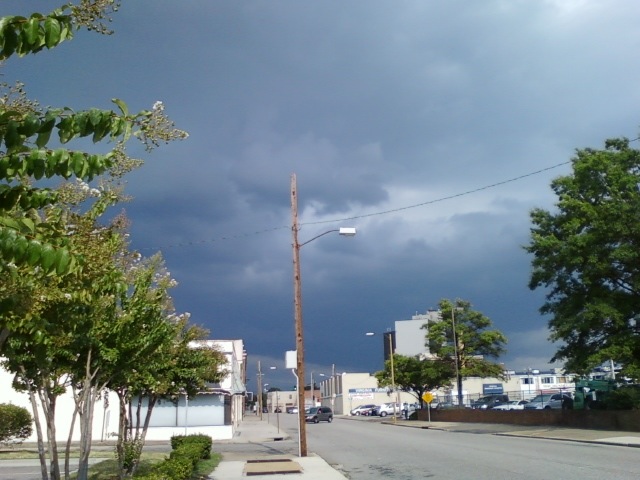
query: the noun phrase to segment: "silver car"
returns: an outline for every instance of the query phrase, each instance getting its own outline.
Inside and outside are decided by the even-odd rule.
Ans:
[[[572,397],[567,393],[557,393],[555,394],[542,394],[538,395],[529,401],[524,407],[525,410],[542,409],[563,409],[563,402],[572,402]]]

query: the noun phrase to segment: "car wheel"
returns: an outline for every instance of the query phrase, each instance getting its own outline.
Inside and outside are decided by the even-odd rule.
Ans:
[[[549,410],[552,408],[548,405],[544,407],[544,409]]]
[[[316,416],[313,420],[314,423],[318,424],[319,422],[318,416],[317,418]]]
[[[331,423],[333,419],[333,417],[329,417],[328,419],[328,423]]]

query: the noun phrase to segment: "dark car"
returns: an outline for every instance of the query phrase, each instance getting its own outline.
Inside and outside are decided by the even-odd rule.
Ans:
[[[305,418],[306,422],[318,423],[321,421],[326,421],[331,423],[333,419],[333,414],[331,408],[327,407],[312,407],[305,411]]]
[[[476,401],[472,402],[471,407],[474,409],[491,409],[499,405],[509,402],[508,396],[503,394],[495,394],[482,397]]]

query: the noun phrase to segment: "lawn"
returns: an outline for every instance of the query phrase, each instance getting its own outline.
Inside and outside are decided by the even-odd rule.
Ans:
[[[91,456],[95,458],[106,458],[105,460],[90,466],[89,471],[89,480],[115,480],[118,478],[115,472],[117,468],[117,462],[113,452],[104,451],[93,451]],[[221,455],[212,451],[210,459],[200,461],[191,480],[197,480],[206,479],[211,472],[216,468],[221,459]],[[0,460],[13,459],[38,459],[38,453],[36,449],[20,448],[10,449],[0,451]],[[142,475],[149,472],[153,465],[162,461],[168,456],[168,453],[158,452],[143,452],[138,473]],[[77,452],[72,452],[71,457],[77,458]],[[61,468],[63,468],[64,457],[61,457]],[[71,479],[75,479],[75,475],[71,475]]]

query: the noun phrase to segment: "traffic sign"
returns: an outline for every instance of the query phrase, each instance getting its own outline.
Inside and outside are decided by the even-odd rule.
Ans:
[[[429,392],[425,392],[422,396],[423,401],[427,403],[431,403],[432,402],[434,398],[432,394]]]

